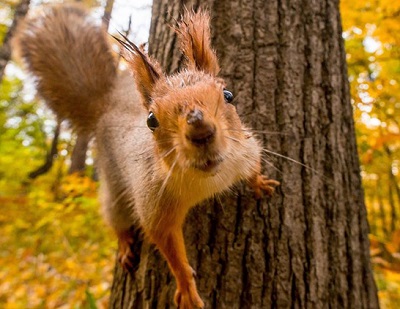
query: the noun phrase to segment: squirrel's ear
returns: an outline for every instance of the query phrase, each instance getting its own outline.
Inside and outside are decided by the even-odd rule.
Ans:
[[[215,51],[211,48],[210,20],[209,14],[203,11],[200,11],[196,13],[194,11],[190,12],[186,9],[181,21],[178,24],[176,31],[179,39],[182,52],[187,57],[187,65],[189,69],[197,70],[201,70],[215,76],[219,73],[220,70]]]
[[[151,101],[151,98],[154,86],[158,80],[164,76],[159,64],[154,60],[153,60],[144,52],[143,48],[140,48],[130,41],[124,36],[124,41],[114,37],[124,48],[122,52],[122,56],[127,60],[134,75],[137,88],[142,97],[145,108],[148,109]]]

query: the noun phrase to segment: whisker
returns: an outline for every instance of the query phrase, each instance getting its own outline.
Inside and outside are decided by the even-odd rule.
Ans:
[[[169,129],[162,127],[158,129],[162,130],[174,133],[178,133],[179,132],[171,129]]]
[[[162,153],[160,157],[160,159],[164,159],[165,158],[173,152],[177,147],[178,146],[175,146],[173,147],[168,151],[166,153]]]
[[[215,197],[217,201],[218,205],[222,210],[222,211],[224,215],[225,211],[223,207],[223,202],[222,204],[221,196],[220,194],[216,194]]]
[[[284,135],[289,136],[290,134],[288,133],[273,131],[258,130],[250,129],[221,129],[224,131],[237,131],[250,132],[263,134],[278,135]]]
[[[158,198],[159,200],[161,199],[167,185],[167,183],[172,174],[174,168],[178,160],[177,158],[176,158],[167,174],[167,175],[164,180],[162,185],[158,194]]]
[[[226,136],[224,135],[225,138],[232,140],[241,144],[242,144],[242,141],[239,140],[235,138],[228,136]]]
[[[184,169],[180,169],[180,181],[181,185],[183,183],[184,173]],[[182,187],[184,186],[180,185],[179,188],[179,194],[181,197],[182,193]]]
[[[170,142],[174,140],[171,138],[164,138],[166,139],[157,140],[157,145],[161,145],[170,144],[172,143]]]
[[[331,181],[331,179],[330,179],[324,175],[313,168],[302,163],[296,160],[289,157],[272,151],[264,148],[262,151],[285,159],[289,161],[297,164],[307,169],[328,181]]]
[[[270,162],[264,158],[262,158],[262,161],[271,167],[275,170],[282,174],[283,174],[283,171],[278,168],[277,167],[273,165],[274,164]]]
[[[175,150],[176,150],[177,146],[172,147],[171,149],[164,153],[161,153],[159,158],[154,162],[153,163],[154,166],[156,166],[158,162],[159,162],[165,158],[169,155]],[[147,178],[153,171],[154,170],[150,169],[147,174],[146,174],[144,178]]]
[[[315,170],[308,166],[296,160],[289,157],[270,150],[264,148],[264,149],[261,150],[268,153],[283,158],[300,165],[304,167],[312,170],[315,171]]]
[[[139,126],[129,125],[123,124],[125,125],[106,125],[103,127],[118,127],[116,128],[124,127],[133,128],[131,127],[136,128],[141,128],[150,129],[146,126]]]

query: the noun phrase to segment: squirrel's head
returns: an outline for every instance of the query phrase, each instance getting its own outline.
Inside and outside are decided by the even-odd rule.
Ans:
[[[126,49],[124,56],[128,61],[135,77],[136,86],[141,96],[142,102],[148,112],[147,125],[153,133],[158,153],[169,167],[192,168],[208,175],[215,174],[222,161],[232,158],[233,151],[245,137],[241,124],[234,105],[232,93],[226,89],[223,79],[217,76],[220,70],[216,55],[211,46],[210,38],[209,15],[204,12],[186,12],[176,29],[181,45],[181,49],[187,61],[185,68],[174,75],[166,76],[162,71],[159,64],[131,42],[121,42]]]

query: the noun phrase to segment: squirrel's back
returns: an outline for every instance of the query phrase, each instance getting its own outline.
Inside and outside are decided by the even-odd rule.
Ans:
[[[107,104],[106,95],[114,84],[117,72],[117,65],[107,38],[106,32],[103,27],[94,21],[81,6],[54,6],[50,5],[45,7],[36,15],[27,19],[21,26],[15,41],[20,55],[26,62],[29,70],[36,78],[38,91],[52,110],[62,119],[68,118],[78,130],[92,131],[99,117],[104,111]]]

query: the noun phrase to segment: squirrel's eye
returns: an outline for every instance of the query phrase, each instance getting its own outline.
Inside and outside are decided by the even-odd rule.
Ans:
[[[225,89],[223,90],[224,96],[224,98],[227,103],[231,103],[232,102],[234,97],[233,96],[232,92],[229,91]]]
[[[147,124],[150,130],[153,131],[159,126],[159,123],[153,112],[150,112],[147,119]]]

